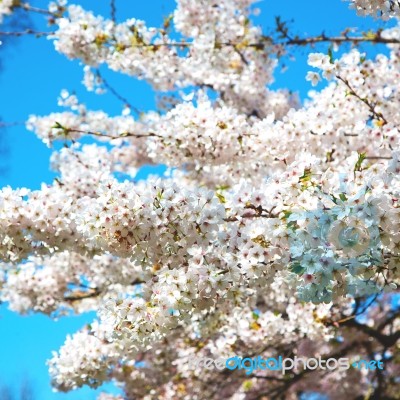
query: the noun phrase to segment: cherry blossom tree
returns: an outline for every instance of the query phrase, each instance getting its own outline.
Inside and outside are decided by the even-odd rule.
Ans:
[[[400,333],[398,285],[400,277],[400,27],[358,34],[347,30],[335,36],[304,37],[292,34],[287,24],[278,17],[273,35],[267,35],[251,21],[256,10],[252,0],[177,0],[177,8],[161,27],[150,27],[143,21],[133,18],[117,23],[115,2],[111,1],[111,18],[97,16],[78,5],[52,1],[45,10],[18,0],[0,1],[0,20],[6,20],[15,10],[43,14],[51,26],[40,31],[2,31],[2,36],[32,34],[52,40],[56,51],[83,64],[83,85],[97,93],[109,91],[125,103],[121,116],[110,116],[104,111],[89,109],[65,89],[58,100],[66,111],[42,116],[32,115],[25,125],[48,145],[63,142],[63,148],[53,153],[50,164],[59,173],[52,185],[43,185],[41,190],[3,188],[0,192],[0,298],[18,313],[40,312],[56,318],[90,310],[98,313],[95,321],[69,337],[48,363],[55,389],[66,392],[85,385],[96,387],[109,380],[123,388],[124,396],[102,393],[98,399],[296,399],[309,392],[323,393],[331,399],[399,399],[400,385],[399,345]],[[384,362],[384,370],[300,370],[284,375],[276,371],[236,371],[189,367],[191,359],[205,357],[228,358],[234,355],[245,357],[297,356],[378,360]],[[155,91],[174,95],[174,102],[163,109],[134,116],[135,110],[102,76],[98,67],[102,66],[148,82]],[[303,104],[288,89],[272,90],[273,74],[282,57],[301,47],[307,50],[310,70],[306,77],[315,87],[322,79],[329,82]],[[396,20],[400,9],[397,1],[353,0],[348,3],[358,14]],[[167,165],[166,176],[135,182],[137,171],[145,165]],[[357,46],[365,42],[385,46],[383,52],[372,59]],[[351,44],[350,51],[334,53],[343,44]],[[318,51],[321,43],[328,44],[328,51]],[[81,143],[90,136],[94,144]]]

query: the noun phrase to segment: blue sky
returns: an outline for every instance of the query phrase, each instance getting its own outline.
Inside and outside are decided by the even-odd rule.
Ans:
[[[57,99],[62,89],[76,92],[80,100],[84,102],[92,109],[102,109],[112,115],[120,113],[123,105],[109,94],[98,96],[87,92],[81,84],[83,67],[76,61],[70,61],[54,51],[51,40],[24,37],[1,54],[4,69],[0,72],[0,114],[5,122],[25,121],[30,114],[44,115],[58,110]],[[19,380],[26,376],[33,384],[37,400],[70,400],[85,399],[90,400],[96,397],[94,391],[84,389],[68,394],[52,393],[45,361],[51,357],[51,351],[56,350],[62,345],[68,333],[73,333],[92,319],[94,315],[86,315],[54,321],[43,315],[23,317],[10,313],[3,304],[0,308],[0,339],[2,344],[0,354],[0,385],[7,384],[16,387]],[[292,25],[296,33],[312,35],[321,33],[332,34],[338,33],[347,27],[357,27],[365,31],[378,25],[371,19],[356,18],[354,11],[348,10],[348,4],[338,0],[289,0],[281,1],[263,0],[257,6],[263,11],[256,21],[263,26],[266,33],[273,27],[274,16],[279,15],[285,20],[294,20]],[[7,174],[0,177],[0,187],[10,184],[13,188],[24,187],[39,189],[41,182],[51,183],[55,175],[49,169],[50,150],[21,124],[7,129],[7,139],[10,155],[1,161],[1,165],[8,164]],[[147,2],[116,0],[118,21],[133,17],[147,21],[148,25],[161,26],[163,19],[174,9],[174,0],[152,0]],[[104,77],[132,104],[143,111],[155,108],[154,94],[146,83],[103,69]],[[289,69],[284,73],[277,72],[273,88],[285,87],[298,92],[304,99],[311,87],[304,79],[307,69],[306,62],[306,49],[296,53],[296,61],[287,63]],[[77,0],[78,4],[105,16],[109,15],[109,1]],[[32,0],[33,5],[45,8],[46,2],[42,0]],[[37,27],[43,27],[41,16],[33,19]]]

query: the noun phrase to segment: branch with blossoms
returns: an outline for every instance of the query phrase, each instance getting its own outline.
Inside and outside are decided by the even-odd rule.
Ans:
[[[381,112],[377,112],[376,109],[376,104],[373,104],[369,99],[362,97],[356,93],[349,82],[345,79],[340,76],[336,76],[338,80],[344,83],[349,90],[349,94],[356,97],[358,99],[366,105],[370,111],[373,117],[383,126],[387,124],[388,122]]]
[[[37,32],[52,39],[57,52],[84,64],[84,86],[97,94],[106,89],[125,105],[121,115],[110,116],[104,110],[91,110],[65,89],[57,101],[64,110],[44,116],[30,115],[27,125],[48,147],[61,140],[51,156],[51,165],[57,175],[53,183],[35,190],[3,188],[0,193],[0,299],[21,315],[36,311],[54,317],[95,310],[97,319],[70,337],[48,363],[54,388],[63,391],[115,381],[124,389],[124,399],[294,398],[313,390],[336,399],[369,397],[391,399],[397,394],[399,322],[396,300],[400,271],[400,134],[398,69],[400,64],[398,29],[355,34],[347,30],[338,35],[295,36],[280,19],[275,34],[267,36],[251,22],[250,1],[226,0],[221,2],[178,0],[176,12],[165,20],[161,30],[134,19],[116,23],[116,2],[109,2],[109,19],[61,0],[44,12],[26,5],[26,11],[48,15],[52,32]],[[308,64],[315,69],[305,77],[316,87],[321,79],[332,81],[302,104],[288,89],[272,90],[276,57],[300,47],[322,44],[388,44],[388,53],[369,60],[356,46],[335,60],[332,52],[309,54]],[[360,358],[385,362],[384,371],[295,370],[284,375],[279,371],[221,371],[191,365],[194,358],[233,357],[348,357],[351,362]],[[104,64],[114,71],[148,81],[156,91],[174,94],[173,104],[164,112],[146,112],[135,118],[125,106],[131,103],[98,72]],[[141,166],[164,164],[168,169],[165,176],[139,180]],[[371,15],[377,5],[371,0],[355,0],[353,6]],[[17,4],[2,1],[0,7],[0,18],[10,14]],[[382,15],[396,16],[395,5],[388,10],[381,4]]]
[[[216,48],[223,47],[231,47],[237,52],[245,48],[254,48],[258,50],[267,50],[274,46],[313,46],[317,44],[324,43],[339,45],[346,44],[358,45],[362,43],[392,45],[400,44],[400,39],[381,37],[382,30],[377,30],[379,31],[362,33],[360,36],[346,34],[335,36],[330,36],[323,33],[321,35],[306,37],[292,37],[287,34],[282,38],[277,39],[272,36],[261,36],[259,42],[250,43],[242,42],[215,42]],[[156,51],[160,47],[175,47],[181,49],[190,48],[194,44],[188,41],[170,41],[163,43],[136,43],[131,47],[140,48],[149,48]],[[16,32],[8,31],[0,31],[0,36],[21,36],[25,35],[46,36],[56,35],[56,31],[41,32],[30,29],[23,31]],[[109,45],[118,45],[110,40]],[[241,55],[242,60],[246,63],[243,55]],[[278,28],[277,33],[281,32]]]
[[[120,134],[115,136],[104,134],[100,132],[85,131],[83,130],[70,128],[62,126],[60,123],[56,122],[53,128],[58,129],[63,133],[61,134],[67,138],[70,136],[70,133],[77,133],[81,134],[97,136],[98,137],[107,138],[111,140],[131,137],[136,138],[163,137],[153,132],[150,132],[146,134],[139,134],[128,132],[123,132]]]

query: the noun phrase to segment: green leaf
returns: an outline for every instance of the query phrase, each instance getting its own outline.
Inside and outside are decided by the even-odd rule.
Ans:
[[[289,270],[294,273],[300,275],[302,275],[304,273],[305,269],[304,266],[303,268],[299,262],[294,262],[289,265]]]
[[[354,172],[363,170],[362,169],[361,166],[366,157],[366,153],[359,153],[358,159],[356,163],[354,168]]]
[[[333,52],[332,46],[330,46],[328,50],[328,54],[330,63],[332,64],[334,63]]]
[[[298,226],[297,221],[290,221],[287,225],[287,227],[293,231],[294,231],[298,228],[300,227]]]
[[[59,122],[55,121],[54,126],[53,124],[52,128],[65,129]]]
[[[231,187],[228,185],[220,185],[215,188],[219,191],[223,191],[228,189]]]
[[[377,34],[374,31],[370,30],[368,31],[363,33],[363,37],[370,40],[375,40],[377,38]]]
[[[334,148],[332,151],[328,151],[326,154],[326,161],[329,162],[333,161],[333,155],[335,151]]]
[[[282,219],[286,219],[289,218],[292,213],[292,211],[287,210],[283,210],[282,212],[284,215]]]
[[[225,204],[226,203],[226,199],[225,198],[222,194],[217,192],[216,195],[222,204]]]
[[[163,26],[165,30],[168,30],[170,26],[173,19],[173,14],[171,14],[165,17],[163,22]]]
[[[299,182],[304,183],[311,180],[312,174],[311,169],[309,168],[305,168],[303,174],[299,179]]]

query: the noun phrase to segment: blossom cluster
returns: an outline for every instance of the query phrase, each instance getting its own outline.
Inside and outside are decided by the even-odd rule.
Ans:
[[[111,292],[118,293],[121,289],[128,290],[133,290],[134,285],[145,280],[141,268],[135,267],[129,260],[118,258],[106,254],[88,257],[72,252],[62,252],[40,257],[29,257],[27,261],[19,265],[17,269],[6,267],[3,278],[4,282],[1,294],[1,300],[8,302],[10,309],[22,314],[34,311],[57,317],[70,314],[72,310],[79,313],[90,310],[96,310],[102,301],[104,295],[109,296]]]
[[[97,312],[97,320],[70,337],[49,362],[54,387],[64,392],[86,385],[97,387],[110,379],[123,385],[124,399],[155,399],[254,398],[271,386],[274,394],[282,393],[279,377],[224,376],[212,371],[187,368],[192,357],[247,355],[275,356],[278,351],[328,355],[340,351],[369,351],[352,329],[360,329],[361,335],[379,329],[372,337],[383,348],[381,357],[392,357],[398,323],[389,306],[396,302],[388,293],[400,283],[400,182],[399,113],[400,53],[395,44],[372,60],[355,48],[334,60],[333,54],[309,53],[308,63],[313,69],[306,77],[315,88],[323,78],[328,83],[321,91],[312,91],[303,105],[287,90],[271,90],[278,49],[267,45],[260,29],[251,23],[252,0],[178,0],[174,14],[165,20],[163,28],[153,28],[134,18],[121,22],[95,15],[81,6],[60,2],[49,5],[55,32],[50,37],[59,53],[83,63],[85,87],[100,94],[106,85],[94,70],[104,64],[113,70],[148,81],[158,91],[175,91],[174,104],[164,112],[146,112],[135,118],[126,107],[117,117],[89,108],[64,89],[57,103],[66,110],[44,116],[31,115],[26,126],[51,148],[58,140],[65,146],[53,152],[50,162],[58,178],[37,190],[4,188],[0,190],[0,300],[19,313],[40,312],[55,318],[91,310]],[[351,387],[361,396],[368,395],[372,379],[351,370],[349,378],[337,371],[326,378],[336,399],[348,397],[350,388],[340,384],[348,379],[357,383]],[[398,10],[393,2],[353,1],[357,11],[389,18]],[[360,304],[371,295],[383,303],[369,314],[365,325],[360,325]],[[166,164],[166,175],[136,181],[142,166]],[[296,376],[289,384],[289,399],[312,384],[312,378]],[[400,38],[398,26],[379,33],[384,38]],[[14,3],[0,2],[0,16],[10,11]],[[122,396],[100,395],[101,400],[120,400]]]
[[[352,3],[350,7],[356,10],[358,15],[363,16],[370,15],[376,18],[381,18],[385,20],[392,18],[400,18],[400,5],[397,1],[393,0],[345,0]]]
[[[49,366],[49,370],[53,379],[52,384],[62,391],[67,391],[81,386],[87,384],[93,387],[98,387],[103,381],[107,379],[108,368],[111,362],[115,361],[116,357],[120,356],[120,352],[113,344],[109,344],[103,339],[101,339],[101,329],[95,322],[93,324],[78,332],[72,336],[68,336],[65,343],[61,348],[59,354],[54,353],[53,358],[48,362]],[[92,332],[98,332],[98,337],[94,336]],[[88,351],[82,352],[82,348],[88,349]]]
[[[43,117],[31,116],[27,126],[48,144],[56,140],[76,140],[87,134],[113,145],[108,157],[119,171],[134,175],[140,165],[163,163],[171,167],[184,167],[189,173],[188,178],[206,184],[212,188],[218,185],[232,185],[242,177],[257,181],[259,175],[267,175],[278,169],[284,169],[283,159],[287,163],[293,162],[298,151],[308,151],[322,159],[328,156],[331,164],[337,163],[353,151],[371,155],[388,157],[392,149],[398,148],[398,115],[396,111],[399,56],[398,51],[393,49],[389,57],[380,54],[375,60],[366,60],[361,52],[354,50],[332,63],[325,54],[311,54],[309,58],[310,65],[321,70],[323,76],[334,81],[319,93],[315,92],[303,108],[293,108],[280,119],[281,105],[272,108],[265,118],[248,117],[223,101],[213,102],[201,91],[195,98],[187,98],[164,115],[149,113],[138,121],[129,116],[110,117],[103,112],[87,110],[85,106],[69,102],[65,105],[75,109]],[[374,100],[374,114],[361,98]],[[381,34],[388,36],[399,35],[396,28]],[[312,72],[319,78],[319,72]]]
[[[272,74],[276,61],[267,54],[251,44],[259,42],[262,36],[259,28],[252,26],[248,16],[248,7],[251,2],[230,0],[221,5],[207,0],[202,2],[180,1],[173,17],[174,26],[181,37],[177,40],[168,35],[165,29],[148,28],[142,20],[131,19],[119,24],[94,15],[76,4],[68,6],[66,15],[56,19],[58,29],[51,38],[55,40],[55,49],[72,59],[78,58],[88,65],[94,67],[105,63],[113,70],[147,80],[157,89],[163,91],[196,85],[210,88],[224,93],[225,101],[250,114],[256,110],[260,114],[265,114],[270,106],[281,107],[281,116],[287,109],[287,91],[271,91],[266,88],[266,84],[272,81]],[[95,77],[85,74],[85,83],[92,90]],[[85,67],[85,73],[90,75],[90,71]]]

